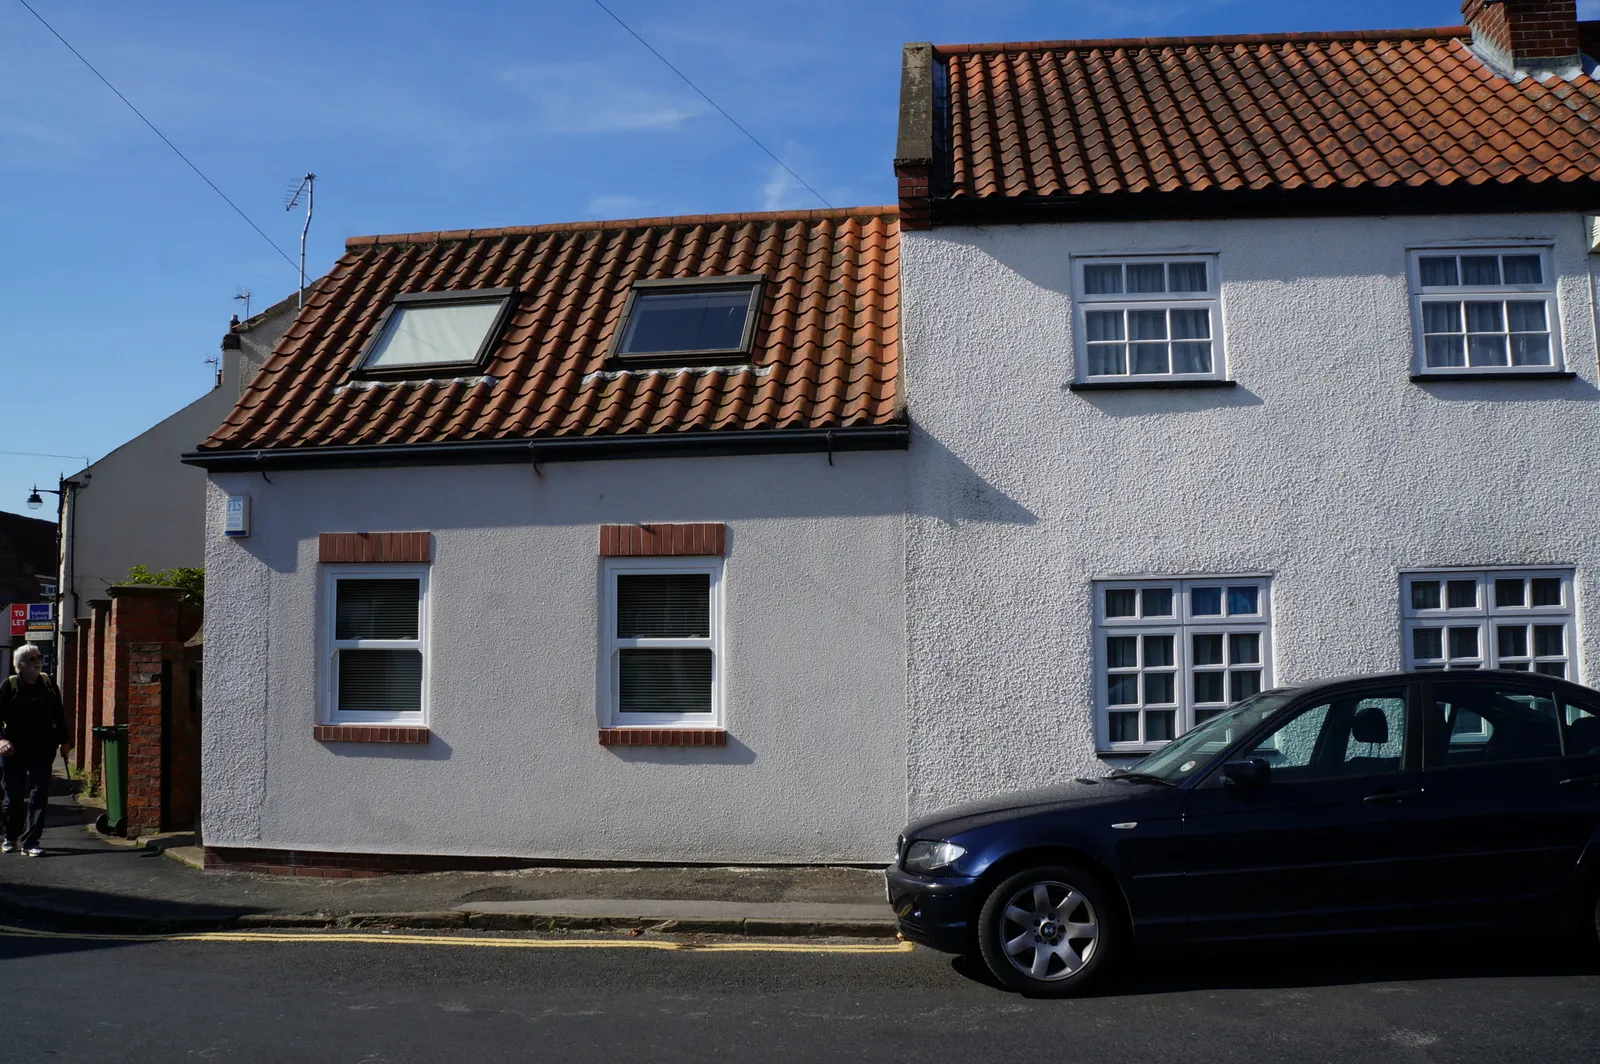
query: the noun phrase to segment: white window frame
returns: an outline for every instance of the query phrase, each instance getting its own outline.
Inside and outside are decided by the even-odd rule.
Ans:
[[[1221,381],[1227,379],[1218,254],[1212,252],[1189,253],[1072,256],[1073,316],[1075,383],[1082,385],[1127,385]],[[1210,321],[1211,371],[1203,373],[1133,373],[1131,341],[1125,323],[1123,345],[1127,349],[1126,373],[1090,375],[1087,315],[1090,311],[1150,311],[1148,310],[1205,309]],[[1085,276],[1087,266],[1120,265],[1148,265],[1153,264],[1204,264],[1207,276],[1206,293],[1135,293],[1087,294]],[[1168,332],[1169,364],[1172,339],[1169,316]]]
[[[1260,574],[1158,578],[1098,579],[1093,582],[1093,664],[1094,702],[1098,750],[1106,754],[1141,753],[1160,749],[1167,740],[1147,740],[1146,712],[1174,711],[1174,739],[1194,726],[1196,712],[1219,711],[1232,702],[1196,704],[1193,697],[1193,673],[1217,670],[1192,664],[1192,642],[1195,635],[1223,634],[1224,664],[1220,670],[1227,673],[1232,650],[1229,635],[1252,634],[1259,636],[1259,663],[1245,663],[1261,672],[1259,691],[1273,687],[1273,658],[1271,577]],[[1145,705],[1142,681],[1138,705],[1110,705],[1107,639],[1114,636],[1174,635],[1174,665],[1155,670],[1176,672],[1175,704]],[[1195,588],[1222,587],[1224,613],[1200,615],[1193,613],[1191,593]],[[1140,741],[1111,741],[1111,713],[1139,712]],[[1108,617],[1106,610],[1107,591],[1134,590],[1138,603],[1138,615],[1131,617]],[[1143,616],[1143,590],[1164,589],[1172,591],[1174,608],[1171,616]],[[1257,612],[1250,614],[1228,614],[1227,587],[1255,587]],[[1144,673],[1144,643],[1139,639],[1139,672]]]
[[[725,658],[723,647],[723,559],[706,557],[626,557],[604,559],[602,575],[601,643],[600,648],[601,676],[599,697],[603,727],[700,728],[724,728],[723,682]],[[705,649],[712,650],[711,711],[707,713],[670,714],[622,712],[620,708],[620,650],[636,648]],[[638,574],[705,574],[709,576],[709,638],[617,638],[617,576]]]
[[[429,564],[328,564],[323,566],[323,599],[321,645],[322,681],[321,722],[329,725],[426,726],[429,720],[431,660],[429,649]],[[416,649],[422,653],[420,708],[417,712],[382,713],[366,712],[341,712],[338,708],[338,657],[341,649]],[[418,579],[418,638],[414,640],[336,640],[337,582],[349,579]]]
[[[1538,676],[1537,664],[1563,664],[1562,676],[1577,683],[1578,669],[1575,588],[1575,570],[1570,567],[1512,567],[1465,570],[1451,568],[1406,570],[1400,574],[1402,618],[1402,656],[1406,670],[1431,671],[1468,671],[1474,669],[1511,668]],[[1499,647],[1499,626],[1526,625],[1528,654],[1502,657]],[[1538,656],[1533,625],[1563,625],[1563,654]],[[1532,579],[1560,579],[1562,603],[1558,606],[1532,606]],[[1525,581],[1522,606],[1497,606],[1495,600],[1496,579],[1520,579]],[[1439,608],[1419,608],[1413,605],[1412,584],[1423,580],[1440,582]],[[1449,607],[1448,586],[1448,580],[1474,580],[1476,587],[1473,607]],[[1415,653],[1416,630],[1440,628],[1441,656],[1420,658]],[[1477,629],[1477,653],[1473,656],[1452,654],[1450,629]]]
[[[1567,372],[1564,360],[1560,310],[1553,267],[1552,242],[1538,242],[1525,244],[1477,245],[1451,245],[1408,249],[1408,281],[1413,329],[1412,375],[1417,378],[1563,374]],[[1550,344],[1551,363],[1537,365],[1447,366],[1429,367],[1426,358],[1424,303],[1455,303],[1530,300],[1530,296],[1543,299]],[[1426,257],[1464,255],[1539,255],[1542,281],[1539,285],[1467,285],[1422,287],[1420,261]],[[1511,357],[1509,347],[1510,319],[1502,310],[1502,320],[1508,340],[1507,358]],[[1470,360],[1470,349],[1463,350],[1463,360]],[[1462,328],[1466,328],[1463,309]]]

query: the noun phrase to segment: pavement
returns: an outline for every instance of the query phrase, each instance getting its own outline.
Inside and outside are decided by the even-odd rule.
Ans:
[[[58,776],[43,841],[44,858],[0,855],[0,917],[80,930],[127,933],[248,928],[390,928],[525,931],[611,930],[788,937],[893,938],[895,929],[878,870],[834,867],[717,867],[687,866],[595,867],[546,866],[508,871],[399,874],[362,879],[322,879],[233,871],[201,871],[193,835],[175,834],[131,842],[107,839],[93,830],[94,808],[76,803],[68,781]]]

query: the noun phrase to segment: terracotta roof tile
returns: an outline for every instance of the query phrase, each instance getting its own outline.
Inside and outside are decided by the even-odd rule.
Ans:
[[[1288,189],[1529,181],[1562,183],[1600,180],[1600,85],[1587,75],[1568,81],[1505,80],[1470,51],[1466,27],[1442,29],[935,46],[948,75],[948,195],[952,200],[1175,191]],[[1600,38],[1596,24],[1585,24],[1586,40]]]
[[[308,295],[304,308],[239,402],[201,449],[211,451],[779,428],[828,428],[898,423],[898,224],[894,207],[700,216],[351,238],[341,259]],[[767,280],[750,366],[686,370],[616,367],[606,359],[633,282],[645,279],[708,277],[761,272]],[[493,380],[352,381],[351,369],[393,297],[401,293],[511,287],[519,292],[517,307],[480,374]]]

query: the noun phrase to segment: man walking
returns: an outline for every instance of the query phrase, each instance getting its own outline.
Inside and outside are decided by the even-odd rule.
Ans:
[[[51,679],[42,673],[42,653],[38,645],[26,644],[13,651],[16,674],[0,682],[0,774],[3,780],[3,835],[0,852],[11,853],[19,849],[30,858],[44,855],[40,843],[48,802],[53,761],[58,747],[64,757],[71,748],[60,693]]]

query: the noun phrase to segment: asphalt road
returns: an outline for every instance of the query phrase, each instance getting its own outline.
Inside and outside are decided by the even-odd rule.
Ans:
[[[1071,1061],[1523,1062],[1592,1064],[1600,1055],[1600,964],[1543,948],[1523,954],[1514,944],[1338,951],[1305,949],[1152,962],[1094,998],[1063,1002],[1027,1001],[976,981],[950,958],[924,950],[879,954],[662,952],[630,948],[512,948],[333,940],[251,943],[230,940],[130,942],[0,937],[0,1059],[11,1061],[228,1061],[353,1062],[706,1060]]]

